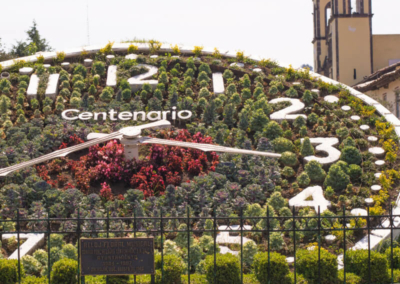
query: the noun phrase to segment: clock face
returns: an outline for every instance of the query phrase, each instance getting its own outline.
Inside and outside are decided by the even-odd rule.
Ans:
[[[350,94],[345,88],[314,79],[307,70],[280,67],[271,60],[254,61],[238,53],[236,57],[224,57],[217,51],[206,55],[198,50],[196,55],[161,53],[140,52],[131,47],[128,54],[124,51],[80,55],[63,60],[44,61],[40,56],[35,64],[17,61],[0,82],[1,138],[0,167],[5,168],[86,142],[88,137],[97,138],[120,130],[126,139],[144,136],[180,142],[190,142],[281,154],[279,158],[219,152],[210,152],[174,145],[128,143],[119,136],[63,157],[55,157],[38,164],[12,172],[1,180],[0,211],[1,218],[14,218],[18,209],[24,217],[76,217],[78,207],[83,217],[103,217],[107,208],[116,216],[131,216],[134,209],[143,216],[159,216],[161,209],[168,216],[184,216],[189,209],[192,216],[236,217],[242,212],[248,216],[265,216],[267,209],[271,216],[291,217],[293,206],[299,216],[314,216],[319,212],[331,216],[344,212],[364,215],[369,205],[371,215],[383,215],[397,194],[399,175],[397,165],[398,143],[393,129],[375,110]],[[147,128],[140,131],[131,127],[168,119],[171,125],[168,129]],[[277,251],[289,250],[290,238],[285,232]],[[313,242],[316,235],[301,233],[301,247]],[[249,221],[248,226],[263,226],[263,224]],[[355,242],[361,237],[356,235],[348,236]],[[284,228],[287,224],[283,222],[274,226]],[[299,221],[299,227],[309,226]],[[333,218],[330,227],[336,226]],[[193,226],[201,227],[200,221]],[[258,236],[249,236],[256,241]]]

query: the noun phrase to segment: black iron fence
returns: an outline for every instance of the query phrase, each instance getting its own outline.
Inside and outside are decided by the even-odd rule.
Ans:
[[[304,242],[299,241],[298,233],[309,233],[306,242],[310,243],[315,242],[314,249],[318,251],[318,277],[315,283],[321,283],[321,249],[323,249],[322,238],[328,234],[336,234],[337,238],[336,243],[342,252],[345,260],[347,252],[356,241],[366,237],[368,241],[368,276],[367,283],[377,283],[371,281],[371,248],[371,230],[391,230],[385,241],[386,248],[390,250],[390,257],[389,262],[391,283],[394,283],[394,254],[393,250],[397,243],[395,239],[398,231],[396,219],[400,221],[400,215],[394,215],[392,205],[386,215],[370,215],[369,206],[365,216],[354,216],[344,209],[336,214],[328,214],[320,213],[319,207],[317,213],[310,212],[301,216],[293,206],[290,216],[277,216],[271,213],[268,207],[264,216],[248,216],[241,210],[237,217],[217,217],[214,210],[213,217],[202,217],[192,216],[190,211],[183,217],[168,217],[162,207],[158,212],[158,216],[148,217],[138,216],[133,212],[131,217],[112,217],[108,211],[106,217],[82,218],[78,209],[76,218],[21,218],[20,211],[16,212],[16,219],[0,219],[0,237],[4,234],[15,234],[17,241],[18,263],[18,283],[21,283],[21,263],[20,248],[21,234],[34,233],[45,233],[47,242],[48,264],[50,266],[50,238],[52,234],[62,234],[70,236],[78,245],[78,254],[80,253],[79,242],[80,238],[98,237],[101,233],[106,239],[112,234],[122,237],[129,235],[135,237],[140,233],[157,238],[157,246],[161,253],[161,283],[163,283],[164,275],[164,254],[163,249],[167,234],[174,234],[178,233],[187,235],[187,268],[186,272],[188,283],[191,283],[191,262],[190,257],[191,243],[190,238],[194,235],[200,236],[207,232],[213,239],[214,280],[216,284],[217,266],[217,234],[221,232],[228,232],[240,238],[240,279],[243,284],[244,265],[243,258],[243,237],[256,234],[257,241],[265,243],[265,251],[268,255],[268,275],[270,270],[270,255],[272,251],[270,244],[271,233],[278,232],[286,236],[286,240],[291,242],[291,249],[287,256],[293,256],[291,267],[294,277],[294,283],[297,283],[296,266],[296,250],[305,247]],[[80,255],[78,255],[78,283],[85,283],[85,277],[80,274]],[[12,222],[15,224],[15,230],[4,230],[4,224]],[[346,264],[343,260],[343,283],[346,283]],[[185,230],[178,230],[178,224],[186,224]],[[211,227],[206,228],[205,224],[207,220],[213,221]],[[51,269],[47,268],[48,283],[51,283],[50,274]],[[352,235],[352,243],[349,243],[349,235]],[[154,275],[150,280],[154,284]],[[133,283],[137,283],[135,275]],[[218,226],[225,225],[223,229]]]

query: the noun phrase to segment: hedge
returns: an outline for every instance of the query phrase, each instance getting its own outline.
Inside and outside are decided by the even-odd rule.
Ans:
[[[296,254],[296,264],[297,272],[302,275],[308,280],[309,284],[336,284],[338,279],[338,269],[337,256],[328,252],[328,251],[322,249],[320,252],[320,264],[318,264],[318,250],[299,250]]]
[[[207,256],[205,266],[206,274],[206,278],[209,283],[228,284],[237,284],[241,283],[240,274],[240,266],[239,261],[237,257],[229,253],[225,254],[216,254],[216,268],[215,279],[214,276],[214,256],[212,255]]]
[[[18,261],[16,260],[0,259],[0,283],[5,284],[15,284],[18,280]],[[25,272],[22,264],[20,265],[21,277],[25,277]]]
[[[268,267],[268,253],[264,252],[260,252],[255,255],[253,265],[255,274],[258,280],[261,284],[266,283],[271,283],[290,284],[291,282],[289,274],[289,267],[286,261],[286,257],[278,253],[274,252],[270,252],[269,263]],[[269,271],[267,270],[269,266]]]

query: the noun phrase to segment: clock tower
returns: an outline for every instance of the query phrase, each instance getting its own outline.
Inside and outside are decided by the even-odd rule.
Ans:
[[[313,0],[314,34],[313,44],[314,46],[314,68],[316,72],[331,78],[335,80],[351,86],[363,80],[364,77],[369,75],[374,72],[373,62],[372,17],[371,0]]]

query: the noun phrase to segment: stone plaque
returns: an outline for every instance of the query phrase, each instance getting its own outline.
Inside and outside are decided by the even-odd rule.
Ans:
[[[96,239],[80,239],[80,257],[81,275],[127,275],[154,274],[155,270],[154,265],[154,238],[110,238],[108,239],[98,238]]]

